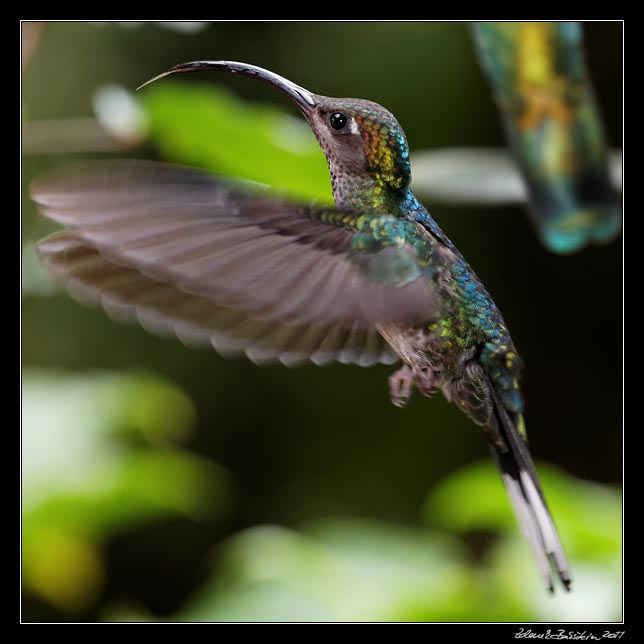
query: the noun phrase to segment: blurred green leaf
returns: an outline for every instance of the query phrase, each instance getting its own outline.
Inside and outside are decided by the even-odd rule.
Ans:
[[[181,614],[180,619],[232,621],[238,619],[250,620],[389,621],[429,621],[441,619],[462,619],[473,612],[477,594],[476,588],[465,597],[469,581],[462,548],[449,537],[424,530],[407,529],[374,521],[352,519],[318,521],[302,533],[275,526],[253,528],[233,537],[223,549],[218,574]]]
[[[498,531],[499,537],[476,563],[463,542],[448,534],[417,528],[404,528],[375,521],[351,519],[317,521],[299,532],[276,526],[256,527],[234,536],[220,551],[217,573],[177,618],[181,620],[210,621],[458,621],[608,621],[621,619],[620,495],[609,488],[577,480],[548,465],[539,465],[569,554],[573,578],[573,591],[567,594],[560,588],[554,598],[547,592],[517,527],[497,473],[488,462],[475,464],[457,472],[429,495],[426,511],[434,522],[458,534],[482,529]]]
[[[183,515],[198,520],[205,520],[226,508],[229,485],[225,473],[213,463],[176,447],[172,443],[186,438],[194,425],[196,415],[191,402],[181,391],[166,381],[147,375],[124,375],[100,373],[73,374],[50,371],[26,370],[23,374],[22,405],[22,497],[23,501],[22,544],[24,582],[27,587],[65,610],[80,610],[93,600],[102,585],[101,543],[121,528],[136,525],[164,516]]]
[[[130,446],[124,439],[128,435],[143,443],[183,440],[192,430],[196,416],[194,408],[183,392],[154,376],[99,373],[70,374],[60,371],[26,370],[23,374],[22,402],[23,470],[23,504],[27,509],[44,497],[49,498],[57,490],[85,489],[90,480],[97,478],[97,473],[120,463]]]
[[[198,599],[187,608],[174,617],[173,621],[204,621],[231,622],[266,621],[270,622],[283,621],[336,621],[337,617],[323,602],[282,580],[262,579],[232,586],[223,592],[199,593]]]
[[[93,478],[81,490],[68,490],[60,489],[41,501],[23,517],[23,527],[26,544],[30,533],[37,533],[42,527],[51,525],[93,538],[104,538],[125,525],[136,525],[167,514],[181,514],[196,519],[205,519],[225,505],[225,482],[222,475],[213,464],[177,450],[163,453],[150,450],[138,450],[133,453],[124,455],[119,462],[95,469]]]
[[[196,517],[207,516],[225,501],[226,475],[215,465],[198,456],[173,447],[170,443],[186,439],[193,427],[196,415],[191,402],[180,390],[163,380],[147,375],[120,375],[100,373],[77,375],[29,370],[24,373],[23,392],[23,507],[25,524],[51,522],[91,534],[98,535],[116,525],[163,512],[179,512]]]
[[[329,175],[324,157],[308,124],[301,118],[296,118],[274,107],[243,102],[221,88],[196,86],[165,81],[166,85],[158,85],[141,91],[142,101],[149,122],[151,139],[159,146],[162,156],[167,160],[198,166],[223,175],[252,180],[271,186],[297,198],[332,203]]]

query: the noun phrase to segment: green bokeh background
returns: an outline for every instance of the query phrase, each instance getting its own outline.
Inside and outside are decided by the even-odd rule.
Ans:
[[[546,461],[544,483],[573,562],[576,590],[570,597],[547,598],[511,517],[502,487],[487,460],[484,439],[471,422],[441,398],[415,398],[404,412],[390,405],[387,386],[389,367],[258,367],[114,323],[100,311],[85,309],[63,294],[26,291],[23,300],[23,618],[27,620],[349,620],[506,621],[571,619],[620,619],[622,411],[622,308],[621,241],[568,256],[555,256],[541,247],[522,208],[458,208],[423,200],[475,269],[503,312],[526,366],[523,380],[531,448],[537,461]],[[397,114],[413,150],[504,145],[500,121],[463,23],[340,23],[220,22],[188,35],[151,22],[143,25],[48,23],[22,76],[24,125],[43,120],[93,116],[92,98],[99,87],[116,83],[130,90],[176,63],[198,59],[236,59],[269,68],[320,94],[370,98]],[[239,110],[214,103],[243,98],[259,135],[282,114],[296,115],[281,95],[258,83],[227,75],[199,75],[166,80],[140,98],[152,126],[144,144],[115,154],[37,154],[24,156],[23,242],[28,246],[52,230],[27,198],[27,186],[39,172],[83,156],[128,156],[199,162],[235,174],[242,172],[226,138],[212,129],[218,122],[234,133]],[[588,60],[611,147],[622,146],[621,23],[586,23]],[[258,164],[265,153],[296,193],[300,171],[270,155],[270,139],[251,156]],[[193,119],[213,101],[213,127]],[[313,171],[303,184],[318,185]],[[303,150],[314,143],[304,131]],[[311,161],[324,168],[321,151]]]

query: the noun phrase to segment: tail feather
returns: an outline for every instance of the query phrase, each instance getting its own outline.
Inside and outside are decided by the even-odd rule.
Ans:
[[[494,393],[494,411],[497,422],[499,436],[502,440],[499,444],[491,442],[492,453],[499,468],[516,516],[523,533],[530,546],[539,569],[550,591],[554,593],[553,571],[567,590],[570,590],[571,580],[566,559],[562,545],[539,483],[535,467],[524,440],[505,408]]]

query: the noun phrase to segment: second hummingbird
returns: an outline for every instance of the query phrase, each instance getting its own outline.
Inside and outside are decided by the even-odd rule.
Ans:
[[[198,61],[179,65],[162,75],[200,71],[234,72],[269,84],[289,96],[311,126],[328,162],[336,208],[301,206],[282,200],[265,189],[216,179],[200,171],[152,162],[118,162],[89,164],[41,178],[32,185],[32,196],[43,214],[68,228],[38,243],[40,258],[82,300],[101,304],[114,318],[138,322],[151,331],[174,334],[186,342],[210,344],[222,352],[243,352],[254,361],[375,364],[402,361],[403,365],[389,379],[392,403],[402,407],[408,402],[414,386],[426,397],[438,389],[483,429],[518,519],[548,589],[554,589],[553,576],[570,588],[568,565],[528,449],[519,381],[521,362],[501,314],[476,274],[410,189],[411,172],[407,139],[395,117],[383,107],[367,100],[331,98],[314,94],[275,73],[249,64],[227,61]]]

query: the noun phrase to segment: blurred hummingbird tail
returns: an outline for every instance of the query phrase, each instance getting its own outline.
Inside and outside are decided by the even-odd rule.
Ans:
[[[561,542],[543,494],[532,459],[529,453],[525,440],[492,387],[494,403],[494,414],[496,418],[501,442],[490,441],[491,451],[500,471],[517,519],[523,533],[531,549],[539,570],[543,577],[550,592],[554,592],[553,573],[560,579],[566,590],[570,591],[571,581],[568,566]]]

